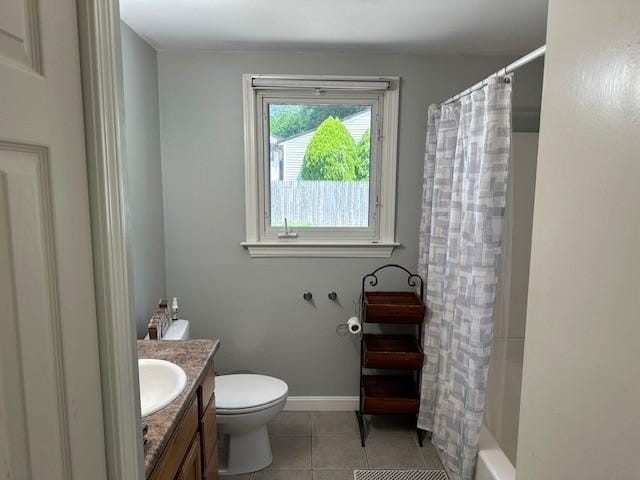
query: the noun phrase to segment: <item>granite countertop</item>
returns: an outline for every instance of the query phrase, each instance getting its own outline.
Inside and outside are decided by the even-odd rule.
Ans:
[[[177,364],[186,372],[187,382],[183,393],[169,405],[163,409],[142,419],[143,423],[148,426],[147,439],[147,444],[144,448],[145,478],[149,476],[162,453],[171,435],[182,417],[190,399],[194,396],[198,385],[201,381],[208,363],[219,348],[220,340],[181,340],[173,341],[151,340],[138,340],[138,359],[146,358],[166,360]]]

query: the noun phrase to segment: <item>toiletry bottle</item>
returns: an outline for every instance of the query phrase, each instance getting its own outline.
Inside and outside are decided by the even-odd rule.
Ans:
[[[177,297],[173,297],[171,307],[171,316],[172,320],[177,320],[178,318],[179,307],[178,306],[178,301]]]

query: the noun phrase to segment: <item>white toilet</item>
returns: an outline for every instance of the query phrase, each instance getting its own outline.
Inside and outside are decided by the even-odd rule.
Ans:
[[[267,425],[283,408],[287,400],[288,386],[284,381],[269,376],[250,374],[233,374],[216,376],[215,395],[218,431],[221,436],[226,455],[220,459],[219,475],[231,475],[253,472],[264,468],[272,463],[272,455]],[[173,322],[161,340],[186,340],[190,338],[189,321],[180,319]]]
[[[223,437],[223,443],[226,447],[226,458],[220,457],[220,475],[232,475],[253,472],[264,468],[272,463],[272,455],[267,425],[283,408],[287,400],[288,386],[284,381],[269,376],[250,374],[233,374],[216,377],[215,395],[218,430]]]

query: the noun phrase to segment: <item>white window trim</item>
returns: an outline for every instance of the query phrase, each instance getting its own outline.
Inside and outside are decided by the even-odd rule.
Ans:
[[[395,247],[400,245],[395,240],[395,218],[398,122],[399,98],[399,77],[329,76],[278,76],[243,74],[243,100],[245,155],[245,226],[246,240],[242,243],[252,257],[390,257]],[[299,81],[301,86],[311,82],[324,82],[328,85],[349,81],[353,86],[360,82],[364,85],[381,85],[388,81],[389,88],[384,91],[384,100],[380,108],[382,116],[381,135],[381,156],[379,168],[380,181],[378,219],[378,238],[373,241],[342,240],[294,239],[280,239],[264,238],[262,231],[261,212],[262,193],[261,160],[259,156],[259,143],[263,141],[258,126],[258,116],[257,95],[252,81],[259,79],[285,79],[289,81],[286,89],[291,89],[291,81]]]

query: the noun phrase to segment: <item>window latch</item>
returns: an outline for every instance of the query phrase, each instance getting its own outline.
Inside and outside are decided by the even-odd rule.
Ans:
[[[288,224],[286,216],[284,220],[285,226],[285,230],[283,233],[279,233],[278,236],[280,238],[297,238],[298,234],[297,233],[290,230],[289,229]]]

